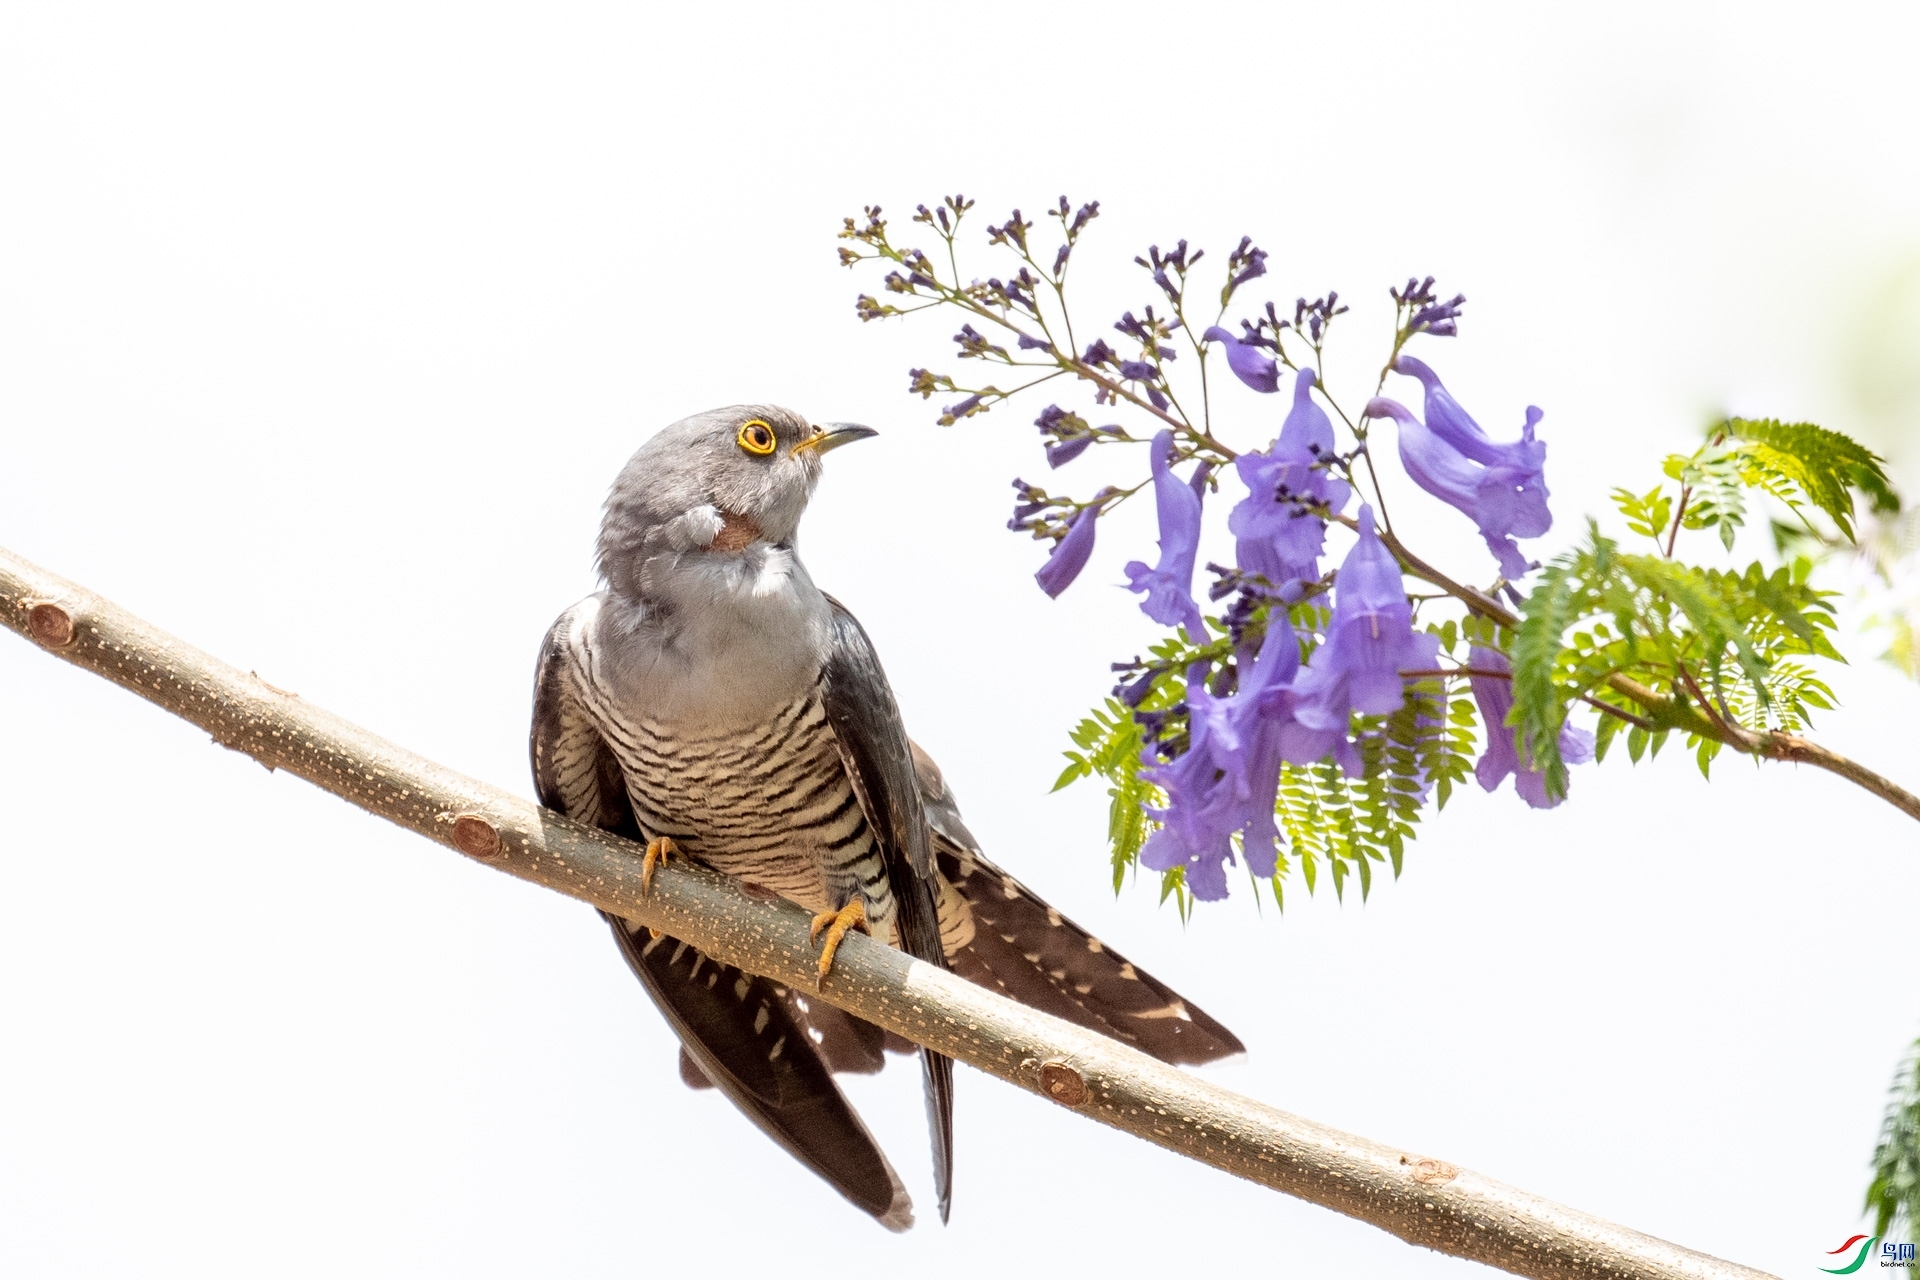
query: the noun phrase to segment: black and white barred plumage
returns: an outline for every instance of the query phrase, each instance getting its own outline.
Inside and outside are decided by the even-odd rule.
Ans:
[[[891,928],[895,907],[884,865],[828,720],[824,697],[825,669],[798,693],[751,724],[668,719],[621,705],[598,673],[593,636],[601,602],[589,597],[556,622],[555,639],[566,664],[567,684],[585,717],[619,764],[636,827],[646,839],[673,838],[679,851],[715,870],[745,880],[816,912],[835,909],[857,893],[864,901],[870,926],[883,938]],[[572,766],[576,800],[587,756],[576,742]]]

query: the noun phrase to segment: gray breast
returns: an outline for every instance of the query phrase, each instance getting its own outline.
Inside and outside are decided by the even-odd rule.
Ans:
[[[636,714],[606,698],[592,698],[594,718],[621,765],[638,825],[649,838],[671,837],[682,853],[725,874],[750,881],[814,911],[834,909],[859,894],[877,934],[892,919],[893,901],[880,857],[828,723],[818,681],[757,724],[727,728]]]

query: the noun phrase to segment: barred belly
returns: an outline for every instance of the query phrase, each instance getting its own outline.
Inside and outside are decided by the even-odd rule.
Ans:
[[[816,685],[757,726],[730,729],[623,715],[617,707],[597,707],[602,732],[621,764],[638,825],[649,838],[672,837],[681,853],[722,873],[753,883],[815,912],[835,909],[859,895],[877,937],[887,938],[894,904],[882,861],[834,738]]]

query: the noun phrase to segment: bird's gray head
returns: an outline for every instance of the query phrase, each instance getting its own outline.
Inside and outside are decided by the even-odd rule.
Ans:
[[[799,522],[821,472],[823,455],[838,446],[877,433],[848,423],[817,426],[790,410],[766,405],[742,405],[713,410],[681,420],[646,441],[623,468],[608,498],[598,546],[599,570],[612,589],[635,600],[658,593],[669,576],[682,577],[688,569],[707,580],[758,573],[770,554],[791,556]]]

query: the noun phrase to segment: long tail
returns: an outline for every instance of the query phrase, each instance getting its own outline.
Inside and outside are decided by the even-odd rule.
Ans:
[[[914,762],[942,881],[939,911],[943,946],[953,971],[1030,1006],[1115,1037],[1169,1063],[1194,1065],[1244,1053],[1244,1045],[1225,1027],[1063,915],[987,859],[960,817],[957,804],[933,760],[915,745]]]

